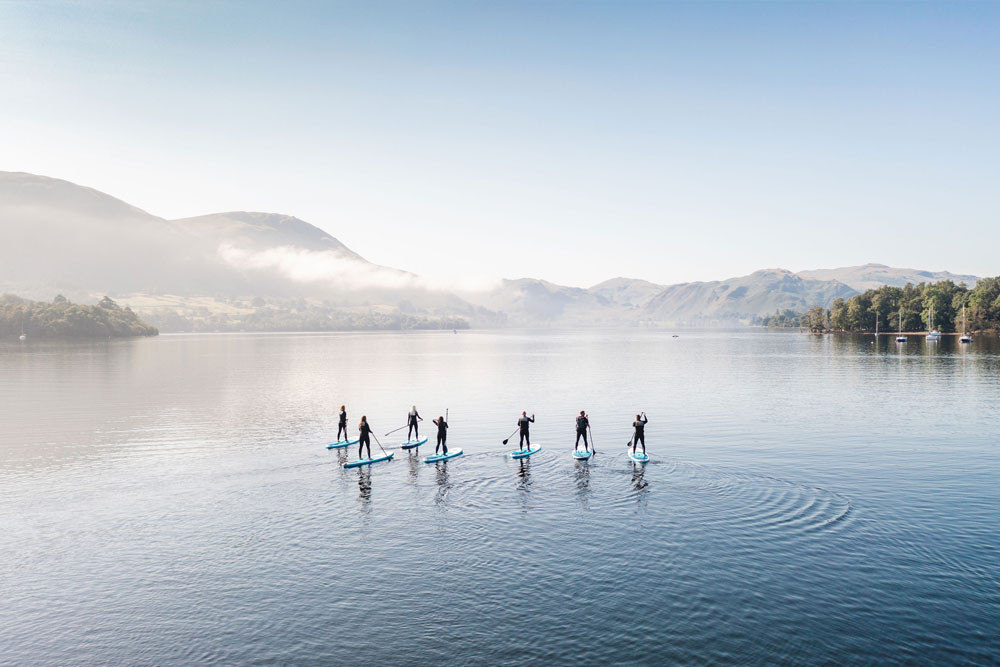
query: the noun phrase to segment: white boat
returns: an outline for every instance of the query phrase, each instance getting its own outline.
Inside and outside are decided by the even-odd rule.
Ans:
[[[878,313],[876,310],[876,314],[875,331],[874,336],[876,340],[877,341],[879,334],[879,326]]]
[[[941,332],[933,328],[933,308],[931,308],[929,315],[929,330],[926,338],[927,342],[936,342],[940,340]]]
[[[907,337],[902,334],[902,306],[899,313],[899,331],[897,336],[894,340],[898,343],[907,343]]]
[[[967,332],[966,306],[963,304],[962,314],[963,324],[963,334],[960,336],[959,341],[961,343],[971,343],[972,339]]]
[[[24,341],[26,341],[26,335],[22,333],[22,334],[19,335],[19,340],[23,342]]]

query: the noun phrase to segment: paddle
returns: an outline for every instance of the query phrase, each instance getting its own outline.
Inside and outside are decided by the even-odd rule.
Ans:
[[[593,435],[592,430],[589,425],[589,420],[588,423],[588,431],[590,432],[591,444],[592,453],[596,455],[597,451],[596,450],[596,443]]]
[[[385,433],[383,437],[386,437],[391,434],[408,427],[410,425],[408,424],[403,426],[386,433]]]
[[[379,447],[382,451],[385,456],[388,456],[388,454],[382,446],[377,437],[374,433],[371,433],[372,436],[375,437],[377,443]]]
[[[520,426],[518,426],[518,428],[502,441],[503,446],[504,445],[508,445],[507,444],[510,438],[512,438],[514,434],[518,433],[519,429],[520,431]]]

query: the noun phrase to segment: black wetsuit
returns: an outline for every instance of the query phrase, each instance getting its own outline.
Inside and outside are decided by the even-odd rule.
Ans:
[[[368,453],[368,458],[371,458],[370,440],[371,426],[366,422],[361,422],[359,426],[359,459],[362,458],[362,452],[363,448],[367,447]]]
[[[337,434],[337,441],[340,441],[341,437],[341,431],[343,431],[343,435],[344,441],[349,439],[348,435],[347,426],[347,415],[346,410],[342,410],[339,414],[339,422]]]
[[[432,421],[438,426],[437,439],[437,444],[435,450],[436,455],[439,448],[443,449],[442,453],[447,454],[448,452],[446,444],[448,423],[443,419]]]
[[[529,423],[534,423],[534,417],[521,416],[517,422],[520,428],[520,448],[524,449],[526,443],[528,448],[530,448]]]
[[[576,443],[575,447],[578,447],[581,436],[582,436],[584,442],[585,450],[589,452],[589,447],[587,437],[587,429],[589,426],[589,419],[585,416],[579,416],[576,420],[577,432]]]
[[[644,414],[640,419],[634,422],[633,426],[635,430],[633,438],[633,453],[635,453],[637,446],[641,442],[644,455],[646,452],[644,434],[644,427],[648,420]]]
[[[408,440],[419,440],[419,433],[418,420],[421,418],[416,410],[408,415]],[[415,437],[411,438],[410,436],[411,432]]]

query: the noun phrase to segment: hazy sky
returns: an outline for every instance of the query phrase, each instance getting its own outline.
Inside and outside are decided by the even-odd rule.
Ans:
[[[797,270],[868,262],[996,275],[1000,266],[1000,3],[915,4],[531,2],[380,3],[52,2],[0,2],[0,169],[44,174],[92,186],[166,218],[229,210],[261,210],[292,214],[320,226],[368,259],[440,279],[533,276],[583,287],[620,274],[666,283],[727,277],[776,266]]]

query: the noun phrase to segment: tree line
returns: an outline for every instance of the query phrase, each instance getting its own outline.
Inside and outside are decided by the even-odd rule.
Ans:
[[[183,313],[167,308],[150,311],[145,317],[166,332],[267,332],[282,331],[286,332],[305,331],[323,332],[330,331],[376,331],[470,329],[470,324],[466,319],[458,317],[430,317],[400,312],[381,312],[377,310],[355,311],[306,303],[302,300],[281,304],[255,300],[253,309],[248,312],[216,313],[206,308],[188,309]]]
[[[158,329],[141,319],[128,307],[122,308],[106,295],[97,305],[82,305],[72,303],[60,294],[50,303],[34,301],[8,294],[0,296],[0,339],[15,338],[23,334],[30,338],[91,338],[153,336],[158,335]]]
[[[923,331],[932,328],[945,332],[1000,330],[1000,277],[980,279],[974,288],[948,281],[932,283],[908,284],[902,288],[887,285],[861,293],[847,299],[841,298],[835,299],[828,310],[818,305],[803,313],[788,310],[758,319],[755,324],[770,327],[793,327],[819,331],[836,330],[850,332],[871,332],[875,330],[877,319],[879,330]],[[965,306],[965,324],[962,320],[962,307]]]

